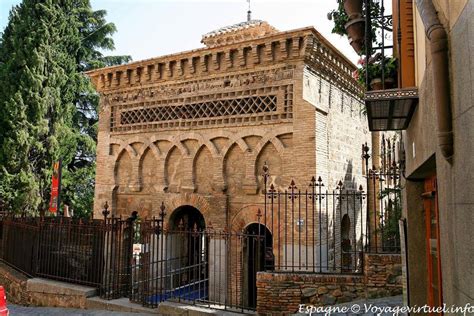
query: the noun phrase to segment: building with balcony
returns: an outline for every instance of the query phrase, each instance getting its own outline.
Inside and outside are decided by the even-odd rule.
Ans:
[[[401,164],[403,207],[403,216],[405,220],[407,272],[406,300],[411,305],[443,306],[441,304],[463,306],[474,301],[474,247],[472,241],[474,237],[474,175],[474,109],[473,105],[474,77],[474,0],[453,1],[441,0],[394,0],[391,4],[386,1],[368,1],[371,5],[378,4],[386,7],[380,15],[366,20],[368,27],[393,33],[393,42],[372,47],[372,54],[383,51],[387,54],[392,54],[398,59],[397,72],[397,87],[388,89],[381,88],[373,89],[369,87],[365,97],[370,128],[376,135],[382,131],[401,130],[402,144],[399,157]],[[386,23],[388,14],[393,23]]]

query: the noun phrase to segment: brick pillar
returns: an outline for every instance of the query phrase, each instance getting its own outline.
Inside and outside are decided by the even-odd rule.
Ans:
[[[251,62],[250,60],[249,63],[250,65],[254,64],[258,64],[261,63],[259,56],[259,49],[258,45],[254,45],[253,47],[252,45],[252,53],[250,54],[251,58]]]
[[[165,67],[165,64],[163,63],[158,63],[156,69],[156,75],[155,73],[156,79],[163,79],[163,75]]]
[[[299,44],[300,38],[298,37],[294,37],[296,38],[292,38],[292,44],[291,49],[292,53],[292,57],[299,57],[300,55],[300,51]]]
[[[145,80],[143,81],[154,81],[155,79],[156,72],[155,71],[155,65],[149,65],[144,69],[146,69]]]
[[[279,47],[280,53],[280,59],[282,59],[282,60],[287,58],[289,54],[288,49],[287,51],[286,39],[281,41],[280,42],[280,49]]]
[[[133,157],[131,158],[132,162],[132,170],[130,175],[131,179],[129,187],[132,192],[140,192],[141,190],[141,183],[139,165],[139,158],[137,157]]]
[[[213,170],[215,170],[215,172],[213,175],[213,187],[215,191],[219,192],[223,192],[225,188],[224,171],[224,161],[223,163],[224,157],[222,156],[218,156],[220,157],[214,157],[213,162]]]
[[[208,55],[201,55],[200,58],[199,66],[201,70],[201,72],[208,72],[210,67],[209,63],[208,63],[211,58],[205,56],[210,56]],[[206,61],[207,59],[207,63]]]
[[[255,153],[249,152],[244,153],[245,161],[250,162],[245,164],[245,178],[242,185],[243,189],[246,194],[257,194],[258,189],[258,185],[255,173],[255,166],[257,158]]]
[[[134,69],[134,83],[139,84],[141,83],[143,75],[143,67],[138,67]]]
[[[221,66],[221,62],[220,60],[221,56],[220,56],[219,52],[215,52],[217,53],[212,54],[212,67],[210,67],[214,70],[219,70]]]
[[[270,42],[269,44],[265,45],[264,52],[264,59],[265,63],[266,61],[270,62],[273,61],[273,48]]]
[[[195,187],[193,179],[193,158],[190,156],[185,156],[182,161],[182,165],[183,169],[182,171],[183,177],[181,185],[180,192],[188,193],[192,193],[195,191]]]
[[[239,50],[237,61],[237,64],[241,67],[246,67],[249,62],[251,51],[252,48],[250,47],[244,47],[243,49]]]
[[[113,86],[115,87],[119,87],[121,83],[121,79],[122,73],[121,71],[117,71],[114,73],[113,80]]]

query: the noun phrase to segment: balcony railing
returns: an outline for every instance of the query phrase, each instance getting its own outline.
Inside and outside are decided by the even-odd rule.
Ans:
[[[365,102],[370,131],[402,130],[407,128],[414,113],[418,102],[418,88],[408,85],[401,79],[401,73],[404,65],[403,56],[400,51],[404,40],[405,33],[401,31],[400,0],[391,1],[383,0],[364,0],[365,8],[365,43],[366,53],[364,65],[364,70],[366,87]],[[396,26],[394,29],[394,14],[395,13]]]

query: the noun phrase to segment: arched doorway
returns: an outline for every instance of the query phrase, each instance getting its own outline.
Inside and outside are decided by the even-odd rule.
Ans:
[[[204,218],[201,212],[197,209],[188,205],[183,205],[174,210],[169,218],[170,230],[168,237],[169,256],[171,257],[168,261],[171,268],[170,273],[171,285],[176,295],[183,299],[193,300],[200,299],[207,299],[208,295],[208,272],[209,240],[205,230],[206,227]]]
[[[257,297],[256,277],[258,271],[262,271],[272,269],[274,265],[273,246],[272,234],[266,226],[258,223],[251,223],[244,230],[244,239],[242,243],[243,261],[244,284],[243,288],[244,306],[256,307]]]
[[[192,206],[188,205],[184,205],[175,209],[172,213],[169,220],[170,224],[170,230],[174,231],[182,229],[187,230],[192,230],[195,228],[198,230],[204,230],[206,226],[204,218],[201,212],[196,208]]]
[[[351,271],[352,261],[352,246],[350,237],[351,225],[350,219],[348,215],[349,214],[345,214],[341,221],[341,245],[342,259],[341,257],[342,264],[341,266],[344,271]]]

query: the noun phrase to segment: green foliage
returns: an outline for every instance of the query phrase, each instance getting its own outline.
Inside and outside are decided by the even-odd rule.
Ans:
[[[63,189],[62,200],[70,205],[76,214],[85,214],[92,210],[95,170],[95,148],[97,128],[98,97],[88,79],[82,72],[94,68],[130,61],[130,56],[104,57],[100,50],[113,49],[113,41],[110,36],[115,32],[115,26],[105,21],[105,11],[92,11],[89,0],[25,0],[10,12],[9,22],[2,35],[0,43],[0,198],[5,208],[17,212],[37,212],[47,209],[50,191],[50,182],[53,162],[59,159],[63,160]]]
[[[348,36],[345,26],[350,20],[350,18],[345,11],[344,6],[344,0],[337,0],[338,5],[337,9],[331,10],[327,15],[328,19],[334,22],[333,28],[331,32],[342,36]],[[372,45],[379,45],[377,38],[377,31],[381,26],[380,20],[381,12],[381,8],[380,3],[375,1],[371,1],[370,7],[371,25],[371,33]],[[364,47],[360,55],[365,55],[366,48]],[[365,8],[363,8],[362,13],[365,14]]]
[[[360,67],[357,69],[354,77],[361,85],[366,86],[366,79],[367,73],[370,80],[377,78],[382,78],[382,73],[384,74],[384,78],[397,78],[397,59],[394,57],[383,57],[384,62],[382,66],[382,57],[379,58],[374,60],[369,61],[368,67],[365,66],[365,61],[363,60],[359,61]]]
[[[399,221],[402,215],[401,194],[401,187],[397,186],[398,187],[384,189],[380,194],[379,199],[384,199],[388,201],[388,204],[385,210],[386,214],[385,222],[381,231],[382,235],[383,245],[388,248],[393,248],[398,246],[400,240]]]
[[[342,0],[337,0],[338,4],[338,8],[333,10],[328,13],[328,19],[334,21],[334,26],[332,30],[332,33],[337,34],[343,36],[347,35],[347,32],[345,28],[345,24],[349,21],[349,18],[347,14],[344,9],[344,1]]]

